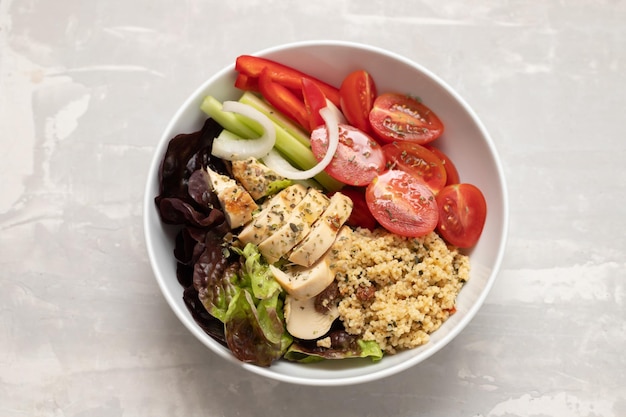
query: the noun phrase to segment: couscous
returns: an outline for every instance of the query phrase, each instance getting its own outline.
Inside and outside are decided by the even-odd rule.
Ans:
[[[354,229],[345,228],[332,249],[332,267],[335,273],[342,299],[339,304],[339,314],[347,333],[361,335],[363,339],[376,341],[386,353],[395,353],[400,350],[413,348],[428,342],[430,333],[439,328],[455,309],[455,300],[464,283],[468,280],[470,266],[468,256],[462,254],[455,248],[451,248],[434,232],[420,238],[406,238],[378,229],[372,232],[366,229]]]

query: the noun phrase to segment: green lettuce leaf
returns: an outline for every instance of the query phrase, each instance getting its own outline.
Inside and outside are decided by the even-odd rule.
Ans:
[[[268,366],[275,360],[281,358],[291,344],[292,339],[285,329],[284,314],[283,310],[284,298],[281,286],[272,275],[268,265],[263,260],[256,246],[248,243],[243,250],[236,250],[244,259],[237,286],[224,315],[225,333],[226,342],[229,348],[237,358],[245,362],[254,363],[261,366]]]
[[[242,361],[256,364],[260,366],[269,366],[275,360],[282,356],[282,345],[279,340],[278,343],[269,340],[259,319],[258,313],[251,294],[248,290],[244,289],[238,292],[231,302],[226,316],[225,327],[225,337],[229,348],[236,357]]]
[[[249,243],[244,247],[242,253],[245,259],[244,270],[250,281],[251,288],[253,293],[256,298],[262,300],[272,298],[276,293],[280,293],[282,289],[280,285],[271,272],[268,265],[263,259],[256,245]]]
[[[291,344],[284,356],[287,360],[303,363],[311,363],[329,359],[364,358],[368,357],[375,361],[382,359],[383,353],[379,345],[374,341],[365,341],[358,338],[357,336],[349,334],[343,330],[333,330],[325,337],[330,337],[331,343],[331,347],[323,347],[317,346],[317,341],[308,341],[298,340]]]

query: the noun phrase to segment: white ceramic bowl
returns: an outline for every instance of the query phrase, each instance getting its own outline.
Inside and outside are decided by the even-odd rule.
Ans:
[[[200,103],[208,93],[221,100],[237,99],[240,93],[232,86],[235,78],[234,64],[220,71],[199,87],[182,105],[174,116],[160,139],[150,167],[145,194],[144,223],[147,248],[156,279],[168,303],[184,325],[214,353],[231,362],[240,364],[246,370],[276,380],[304,385],[331,386],[362,383],[390,376],[420,363],[438,351],[462,331],[481,307],[497,275],[505,247],[508,222],[508,203],[503,171],[491,138],[477,116],[461,97],[444,82],[424,67],[401,56],[374,47],[353,43],[333,41],[297,42],[253,53],[300,69],[327,82],[339,86],[343,76],[354,70],[363,68],[373,75],[379,93],[393,91],[410,93],[418,96],[437,113],[445,125],[445,134],[436,143],[454,160],[463,181],[475,184],[484,192],[488,207],[488,214],[482,237],[470,255],[472,269],[470,277],[457,299],[457,311],[442,327],[432,334],[430,342],[421,347],[384,358],[375,364],[369,360],[352,359],[309,364],[292,363],[282,360],[267,368],[241,363],[226,349],[206,334],[198,327],[182,301],[182,288],[177,281],[173,253],[173,230],[161,223],[153,200],[158,192],[158,169],[170,139],[179,133],[190,133],[199,129],[206,116],[200,111]]]

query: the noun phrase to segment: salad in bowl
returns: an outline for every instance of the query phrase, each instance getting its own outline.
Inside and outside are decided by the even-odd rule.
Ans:
[[[403,58],[368,46],[336,42],[311,42],[283,46],[253,54],[244,54],[200,88],[181,108],[162,138],[152,166],[146,193],[146,238],[155,273],[168,302],[188,328],[211,349],[254,372],[285,381],[308,384],[342,384],[370,380],[402,370],[435,352],[465,326],[483,302],[500,263],[506,231],[506,201],[501,169],[490,139],[475,115],[455,93],[428,71]]]

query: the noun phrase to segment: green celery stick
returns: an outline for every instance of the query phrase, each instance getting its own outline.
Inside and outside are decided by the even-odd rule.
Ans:
[[[274,117],[267,116],[275,126],[276,136],[275,148],[293,165],[302,170],[310,169],[318,163],[311,150],[309,140],[301,131],[297,134],[301,137],[299,139],[287,130],[277,119],[282,123],[287,120],[273,109]],[[216,121],[226,130],[242,138],[247,139],[258,137],[264,133],[261,125],[252,119],[239,114],[222,111],[222,102],[208,95],[201,104],[201,110]],[[314,177],[317,182],[325,189],[329,191],[337,191],[342,188],[343,184],[333,178],[324,171]],[[251,94],[244,93],[255,98],[257,102],[263,102]],[[251,102],[242,102],[243,103],[255,107]],[[289,128],[292,132],[295,126]],[[303,137],[307,140],[304,144]]]
[[[308,147],[310,147],[310,136],[298,126],[282,114],[274,109],[272,106],[250,91],[245,91],[239,100],[240,102],[251,106],[264,114],[274,122],[297,140]]]
[[[206,96],[201,105],[201,110],[206,114],[217,122],[226,130],[242,138],[247,139],[258,137],[261,132],[262,134],[262,129],[257,123],[246,117],[235,113],[223,111],[221,102],[212,96]],[[256,129],[252,126],[256,125]],[[245,119],[247,123],[244,122]]]

